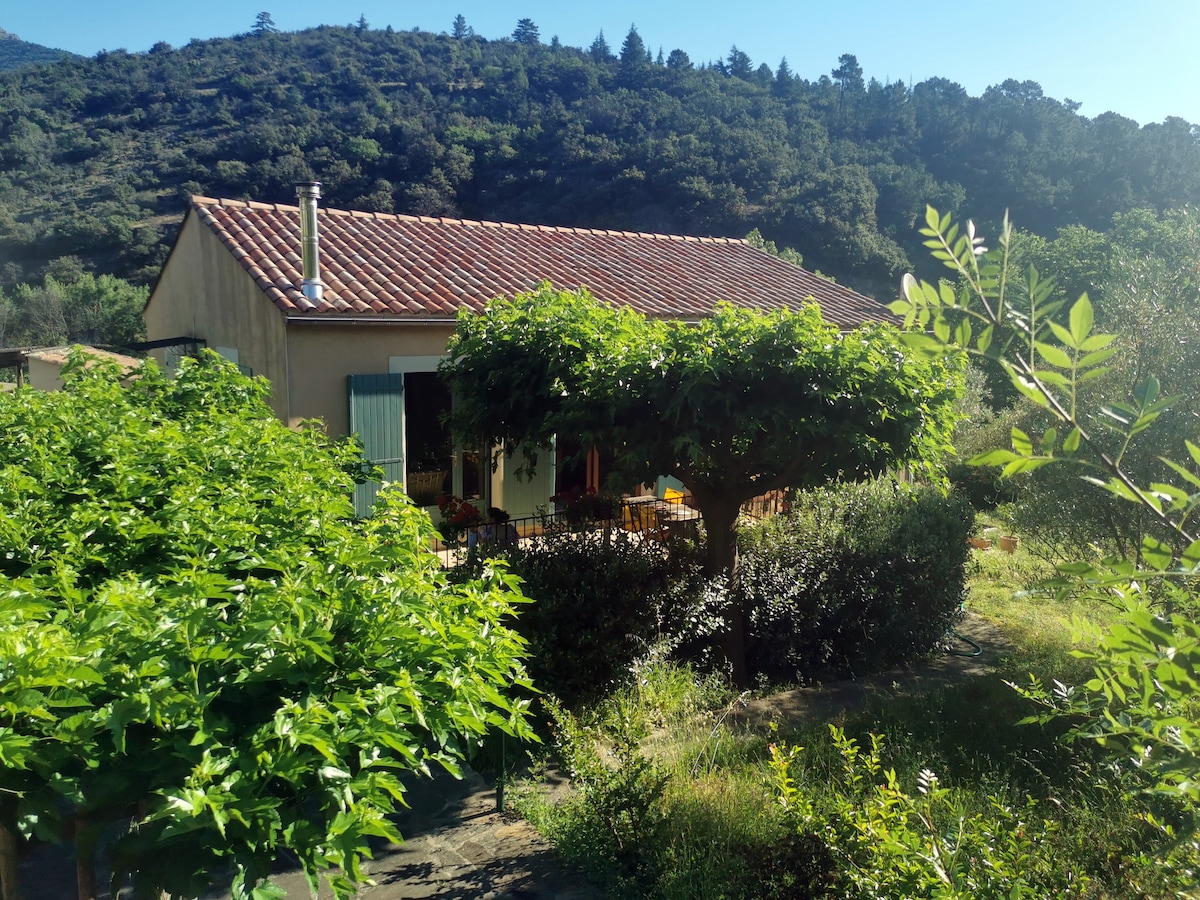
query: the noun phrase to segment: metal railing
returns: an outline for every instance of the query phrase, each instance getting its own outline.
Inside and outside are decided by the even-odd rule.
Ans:
[[[667,545],[672,538],[697,538],[702,520],[699,511],[677,499],[665,500],[652,497],[630,497],[622,503],[619,516],[603,518],[581,518],[567,511],[548,511],[534,516],[511,518],[503,524],[484,522],[461,527],[435,548],[447,565],[457,565],[472,548],[502,548],[549,534],[589,533],[621,530],[635,534],[646,540],[655,540]]]

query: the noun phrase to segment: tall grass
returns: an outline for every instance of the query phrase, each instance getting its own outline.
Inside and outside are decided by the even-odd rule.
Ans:
[[[973,551],[968,573],[968,608],[997,623],[1013,645],[1000,661],[1000,672],[1011,680],[1022,680],[1032,672],[1044,680],[1055,679],[1074,682],[1087,677],[1087,666],[1071,655],[1071,651],[1082,637],[1080,625],[1105,626],[1115,621],[1117,610],[1107,606],[1056,597],[1052,589],[1042,586],[1056,575],[1053,565],[1019,545],[1011,555],[996,549]]]
[[[557,713],[559,758],[576,776],[577,792],[554,805],[530,785],[520,792],[519,809],[613,897],[720,898],[927,896],[1008,897],[1185,897],[1188,869],[1200,863],[1185,850],[1158,854],[1165,833],[1154,823],[1170,817],[1171,809],[1131,794],[1130,785],[1080,747],[1062,743],[1063,727],[1016,724],[1031,711],[1006,681],[1032,673],[1046,680],[1080,673],[1071,655],[1071,616],[1105,621],[1108,610],[1061,604],[1028,589],[1053,572],[1021,550],[1011,556],[994,551],[976,553],[968,607],[998,623],[1012,644],[997,674],[978,676],[917,696],[890,700],[836,715],[837,732],[813,718],[757,727],[735,724],[739,697],[719,681],[652,654],[623,687],[589,709]]]

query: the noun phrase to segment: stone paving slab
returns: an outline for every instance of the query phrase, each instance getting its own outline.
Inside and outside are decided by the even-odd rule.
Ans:
[[[395,818],[405,842],[399,845],[388,843],[376,848],[374,859],[366,862],[364,869],[377,884],[360,888],[357,896],[374,900],[561,900],[599,900],[603,896],[566,869],[547,841],[528,823],[514,814],[497,812],[494,785],[467,768],[461,781],[442,771],[432,778],[412,782],[407,797],[410,807]],[[302,874],[295,870],[278,874],[273,881],[288,892],[289,900],[302,900],[311,896]],[[205,900],[228,900],[228,891],[205,894]],[[322,885],[320,900],[333,897],[326,886]]]
[[[360,888],[357,896],[371,900],[573,900],[600,900],[604,896],[567,868],[544,838],[527,822],[512,813],[497,813],[494,787],[481,776],[467,768],[461,781],[444,772],[411,782],[407,797],[410,807],[395,818],[405,842],[400,844],[381,843],[363,867],[377,884]],[[23,860],[20,867],[21,895],[26,900],[75,900],[75,867],[68,851],[60,847],[44,847]],[[287,891],[288,900],[307,900],[311,895],[300,869],[281,866],[272,881]],[[202,895],[202,900],[230,900],[227,875],[220,886]],[[114,896],[104,884],[95,900],[132,900],[132,889],[122,889]],[[329,888],[322,883],[319,900],[333,898]]]

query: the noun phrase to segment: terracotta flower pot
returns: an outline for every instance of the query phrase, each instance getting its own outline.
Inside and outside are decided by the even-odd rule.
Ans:
[[[986,538],[976,537],[970,537],[967,539],[970,546],[975,549],[982,550],[987,550],[991,548],[991,541]]]
[[[1010,554],[1014,553],[1019,541],[1018,537],[1011,535],[1005,535],[1000,538],[999,546],[1002,551]]]

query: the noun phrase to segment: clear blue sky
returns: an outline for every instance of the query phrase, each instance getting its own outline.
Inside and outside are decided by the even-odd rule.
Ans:
[[[317,0],[200,0],[4,0],[0,5],[0,27],[30,41],[90,56],[102,49],[146,50],[160,39],[177,46],[192,40],[248,32],[259,10],[267,10],[281,30],[296,30],[321,24],[349,24],[364,15],[371,27],[446,31],[460,11],[479,35],[491,39],[510,35],[519,17],[533,18],[545,42],[554,34],[571,46],[588,46],[602,28],[615,52],[633,23],[652,52],[683,48],[696,63],[724,57],[734,43],[754,60],[776,66],[785,55],[794,72],[812,80],[836,67],[839,54],[855,53],[868,79],[918,81],[937,75],[961,83],[973,96],[1007,78],[1037,81],[1048,96],[1082,102],[1081,114],[1093,117],[1110,109],[1145,124],[1175,115],[1200,124],[1200,1],[1188,0],[1001,0],[997,3],[909,2],[902,0],[805,0],[626,2],[585,3],[542,0],[505,1],[363,0],[348,4]]]

